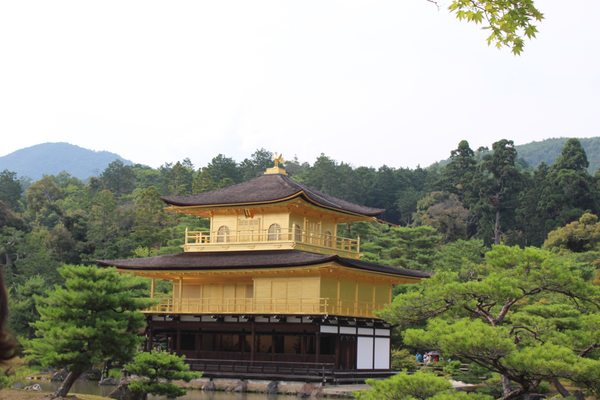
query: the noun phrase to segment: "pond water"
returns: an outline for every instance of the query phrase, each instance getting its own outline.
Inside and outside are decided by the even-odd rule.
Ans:
[[[278,395],[272,395],[253,393],[210,392],[195,390],[188,390],[186,395],[178,398],[185,400],[298,400],[298,396]],[[101,396],[108,396],[115,388],[115,386],[101,386],[94,382],[83,380],[76,381],[71,390],[72,393],[76,393],[89,394]],[[40,382],[43,391],[54,391],[59,387],[60,382]],[[160,397],[149,396],[150,399],[160,399]]]

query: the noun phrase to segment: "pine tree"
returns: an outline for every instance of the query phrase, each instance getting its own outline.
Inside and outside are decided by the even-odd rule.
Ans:
[[[153,351],[149,352],[138,353],[130,363],[125,366],[126,371],[139,377],[133,381],[128,385],[128,389],[133,392],[145,395],[150,394],[157,396],[165,396],[168,398],[173,398],[185,395],[186,390],[171,383],[174,380],[183,380],[188,382],[192,379],[200,377],[201,374],[189,371],[189,365],[185,363],[184,358],[175,354],[162,351]]]
[[[127,275],[120,274],[113,269],[102,269],[90,266],[63,265],[59,271],[64,280],[64,285],[51,291],[38,307],[40,320],[34,323],[36,338],[30,341],[26,352],[30,358],[48,367],[66,368],[68,372],[67,377],[55,394],[56,398],[66,396],[75,380],[84,372],[95,365],[110,360],[124,362],[131,360],[141,339],[139,332],[145,325],[144,317],[140,310],[149,306],[150,300],[146,298],[146,286],[144,281]]]

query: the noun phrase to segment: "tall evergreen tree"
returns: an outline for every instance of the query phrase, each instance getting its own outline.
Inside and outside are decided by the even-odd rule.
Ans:
[[[518,195],[522,182],[521,174],[516,165],[517,153],[513,141],[503,139],[494,143],[492,147],[492,153],[484,156],[481,165],[482,173],[477,182],[480,188],[480,199],[477,207],[482,215],[480,219],[480,233],[485,241],[490,240],[488,234],[492,233],[491,237],[494,244],[499,244],[503,233],[514,227],[514,218]]]
[[[19,181],[15,172],[5,170],[0,173],[0,201],[4,203],[14,210],[20,210],[20,201],[23,191],[22,185]]]
[[[242,161],[239,166],[242,172],[243,180],[246,181],[261,175],[265,170],[273,165],[273,153],[263,148],[257,150],[252,154],[250,158],[247,158]]]
[[[52,290],[39,306],[40,320],[34,323],[36,338],[30,341],[27,354],[47,367],[67,368],[68,375],[54,397],[65,397],[76,379],[84,372],[96,364],[110,360],[124,362],[128,361],[132,358],[141,339],[138,333],[144,325],[144,316],[139,311],[150,304],[147,295],[145,281],[129,276],[120,274],[113,269],[102,269],[94,267],[65,265],[59,271],[64,280],[64,286]]]
[[[167,193],[171,195],[188,195],[192,194],[192,190],[194,174],[194,167],[188,157],[182,161],[176,162],[171,168],[169,174],[167,186]]]
[[[518,227],[523,233],[523,241],[518,244],[539,246],[543,243],[550,228],[554,224],[548,224],[548,220],[544,214],[539,211],[539,204],[547,189],[547,185],[549,168],[546,164],[542,162],[531,176],[526,174],[523,175],[524,183],[523,188],[519,196],[518,205],[516,212],[516,219]]]
[[[451,151],[450,161],[443,171],[441,176],[442,180],[440,185],[444,190],[457,195],[461,201],[469,205],[474,201],[477,194],[474,188],[473,181],[477,172],[477,162],[475,158],[475,152],[470,148],[469,144],[466,140],[462,140],[458,145],[457,149]]]
[[[115,160],[109,164],[99,177],[103,188],[111,191],[115,196],[119,196],[130,193],[135,189],[135,179],[136,177],[132,167],[124,164],[121,160]]]
[[[547,177],[545,189],[540,198],[538,205],[540,214],[548,220],[548,231],[563,225],[576,219],[586,211],[597,213],[598,209],[597,205],[593,179],[586,170],[589,164],[585,152],[578,139],[569,139],[563,148],[561,155],[551,167]]]

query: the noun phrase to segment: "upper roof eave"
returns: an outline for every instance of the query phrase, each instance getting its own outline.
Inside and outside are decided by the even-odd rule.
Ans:
[[[194,206],[199,207],[236,206],[270,204],[284,201],[301,196],[307,201],[317,206],[351,215],[375,217],[381,214],[386,210],[355,204],[320,192],[293,181],[289,177],[279,174],[266,174],[249,181],[219,189],[190,196],[166,196],[160,197],[164,202],[175,207],[183,207]]]

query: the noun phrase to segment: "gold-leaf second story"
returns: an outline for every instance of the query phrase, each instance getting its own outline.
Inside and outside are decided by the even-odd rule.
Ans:
[[[210,227],[207,231],[185,230],[184,252],[195,252],[293,249],[328,254],[333,254],[356,259],[360,258],[360,237],[344,237],[338,234],[338,224],[373,220],[385,210],[357,205],[311,189],[292,180],[285,174],[285,170],[278,166],[268,170],[261,176],[246,182],[218,190],[191,196],[167,196],[162,199],[169,205],[166,210],[210,219]]]
[[[191,252],[140,259],[116,260],[107,261],[100,264],[116,266],[119,270],[151,279],[150,297],[156,299],[157,304],[146,312],[153,314],[202,314],[231,315],[235,314],[326,315],[374,318],[376,312],[391,302],[393,285],[415,283],[428,275],[422,272],[383,266],[358,260],[293,250],[278,250],[274,251],[252,252],[201,253]],[[155,288],[158,280],[169,281],[171,289],[169,294],[158,294]]]

